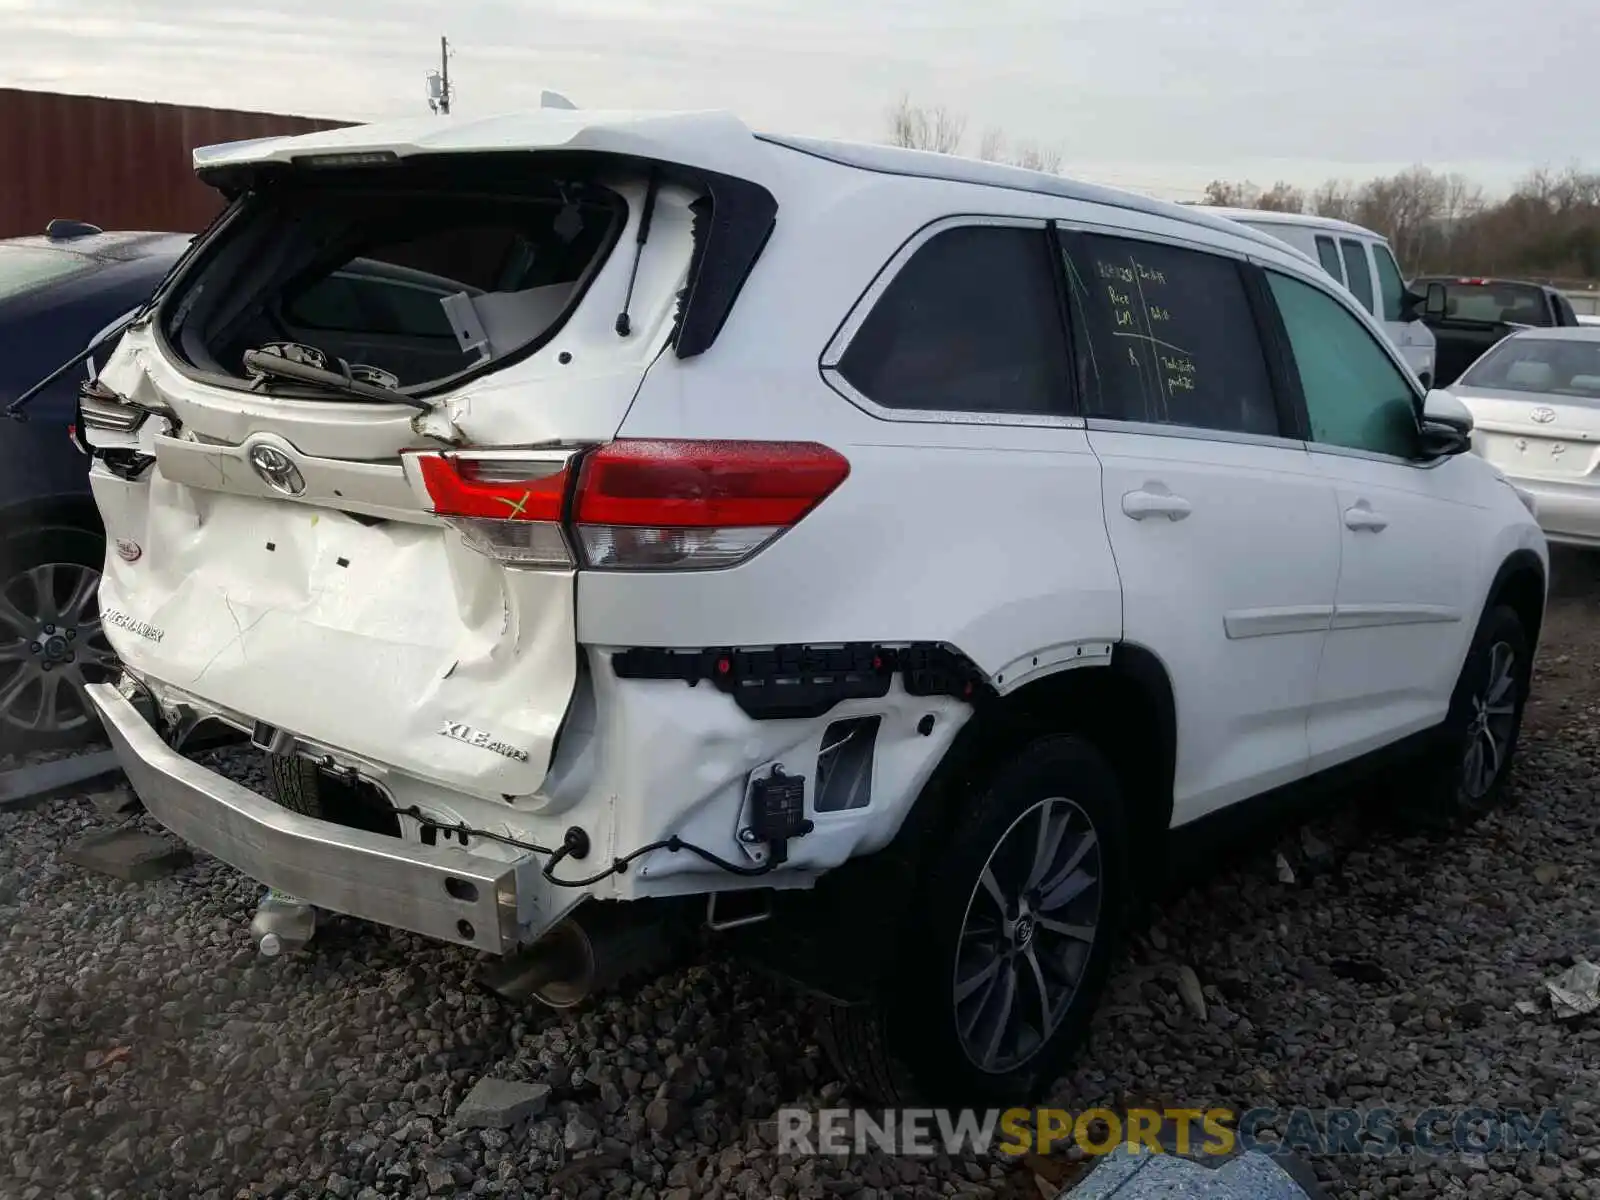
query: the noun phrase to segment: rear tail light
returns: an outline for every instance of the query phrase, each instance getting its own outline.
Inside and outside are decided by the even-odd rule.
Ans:
[[[489,451],[457,455],[424,452],[410,457],[435,512],[460,533],[472,548],[512,566],[572,568],[574,560],[561,523],[570,476],[568,454],[546,459],[529,452]]]
[[[710,569],[730,566],[748,559],[812,510],[849,475],[849,463],[837,452],[815,443],[619,440],[597,449],[583,461],[573,507],[576,530],[588,566],[607,569],[660,570]]]
[[[431,452],[407,456],[434,510],[481,552],[514,566],[577,566],[562,518],[569,512],[585,566],[621,570],[687,570],[726,567],[745,561],[806,515],[847,477],[850,465],[838,452],[814,443],[624,440],[589,451],[573,479],[574,456],[564,453],[546,458],[535,451]]]

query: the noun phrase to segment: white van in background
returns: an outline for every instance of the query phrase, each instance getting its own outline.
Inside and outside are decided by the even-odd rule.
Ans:
[[[1381,321],[1387,333],[1424,386],[1431,387],[1436,359],[1435,335],[1420,319],[1421,298],[1411,298],[1387,239],[1373,230],[1331,218],[1296,213],[1209,206],[1209,212],[1233,219],[1285,242],[1313,259],[1353,294],[1358,302]]]

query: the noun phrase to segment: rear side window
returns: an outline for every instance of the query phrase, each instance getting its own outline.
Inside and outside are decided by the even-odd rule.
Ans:
[[[1070,408],[1070,381],[1065,334],[1044,231],[1004,226],[966,225],[939,232],[916,250],[878,299],[839,362],[839,373],[864,396],[885,408],[924,411],[1068,415]]]
[[[1343,283],[1344,279],[1343,265],[1333,238],[1321,235],[1314,237],[1318,258],[1323,268],[1336,280]]]
[[[1282,317],[1301,384],[1313,443],[1409,458],[1416,450],[1417,434],[1413,387],[1360,321],[1332,297],[1305,283],[1269,270],[1268,281]]]
[[[1405,287],[1399,268],[1387,246],[1374,243],[1372,250],[1376,266],[1382,303],[1382,316],[1385,321],[1396,322],[1401,321]]]
[[[1346,267],[1347,286],[1367,312],[1374,312],[1374,299],[1370,269],[1368,265],[1365,247],[1359,242],[1343,239],[1340,243]]]
[[[93,269],[93,261],[83,255],[38,246],[0,246],[0,300],[23,294],[36,288],[63,281]]]
[[[1068,235],[1063,239],[1086,415],[1111,419],[1264,435],[1278,435],[1280,427],[1266,362],[1238,262],[1223,256],[1157,243],[1092,235]]]

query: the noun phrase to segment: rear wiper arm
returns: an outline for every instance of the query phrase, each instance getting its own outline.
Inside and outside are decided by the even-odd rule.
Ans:
[[[359,398],[386,403],[401,403],[425,412],[433,411],[433,404],[394,389],[358,380],[346,370],[342,372],[317,367],[258,350],[246,350],[243,355],[244,366],[255,373],[329,388]]]

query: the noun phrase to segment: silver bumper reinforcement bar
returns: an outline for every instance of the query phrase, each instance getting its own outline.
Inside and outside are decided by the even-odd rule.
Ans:
[[[339,825],[296,813],[174,752],[114,684],[104,683],[87,687],[123,768],[150,815],[177,837],[223,861],[253,879],[325,909],[496,954],[508,953],[557,914],[543,912],[534,861],[503,862],[450,847],[431,846]]]

